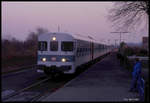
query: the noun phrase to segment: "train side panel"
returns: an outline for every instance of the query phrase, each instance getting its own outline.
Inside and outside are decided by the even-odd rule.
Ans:
[[[80,40],[76,40],[76,46],[75,59],[75,67],[79,66],[90,61],[91,59],[91,54],[90,56],[91,51],[89,50],[91,50],[90,46],[90,42]]]

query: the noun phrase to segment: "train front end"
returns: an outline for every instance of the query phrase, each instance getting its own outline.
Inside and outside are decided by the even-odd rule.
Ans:
[[[52,74],[57,73],[71,74],[75,72],[74,62],[75,60],[74,54],[75,44],[73,37],[71,35],[64,33],[49,33],[45,34],[42,34],[38,36],[38,51],[37,68],[37,72],[43,72],[47,74],[48,75]]]

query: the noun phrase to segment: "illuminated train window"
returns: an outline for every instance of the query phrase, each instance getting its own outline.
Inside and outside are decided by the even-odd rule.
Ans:
[[[50,50],[53,51],[58,51],[58,41],[51,41],[50,44]]]
[[[47,51],[47,42],[45,41],[39,41],[38,44],[38,50],[41,51]]]
[[[65,41],[66,42],[62,42],[61,45],[61,50],[64,51],[73,51],[73,42]]]

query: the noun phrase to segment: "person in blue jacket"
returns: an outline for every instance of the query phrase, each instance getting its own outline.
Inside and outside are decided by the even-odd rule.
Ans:
[[[131,86],[129,91],[132,92],[136,92],[137,90],[137,82],[138,78],[141,78],[141,63],[138,58],[136,58],[136,62],[133,69],[132,75],[132,79]]]

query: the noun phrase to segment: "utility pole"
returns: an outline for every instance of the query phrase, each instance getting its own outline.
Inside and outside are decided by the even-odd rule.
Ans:
[[[117,47],[116,42],[118,39],[115,39],[115,49]]]
[[[110,39],[108,39],[108,44],[109,46]]]
[[[58,32],[60,32],[60,28],[58,24]]]
[[[110,32],[113,33],[119,33],[120,35],[120,44],[121,42],[121,36],[123,33],[126,34],[124,33],[128,33],[130,32]]]

